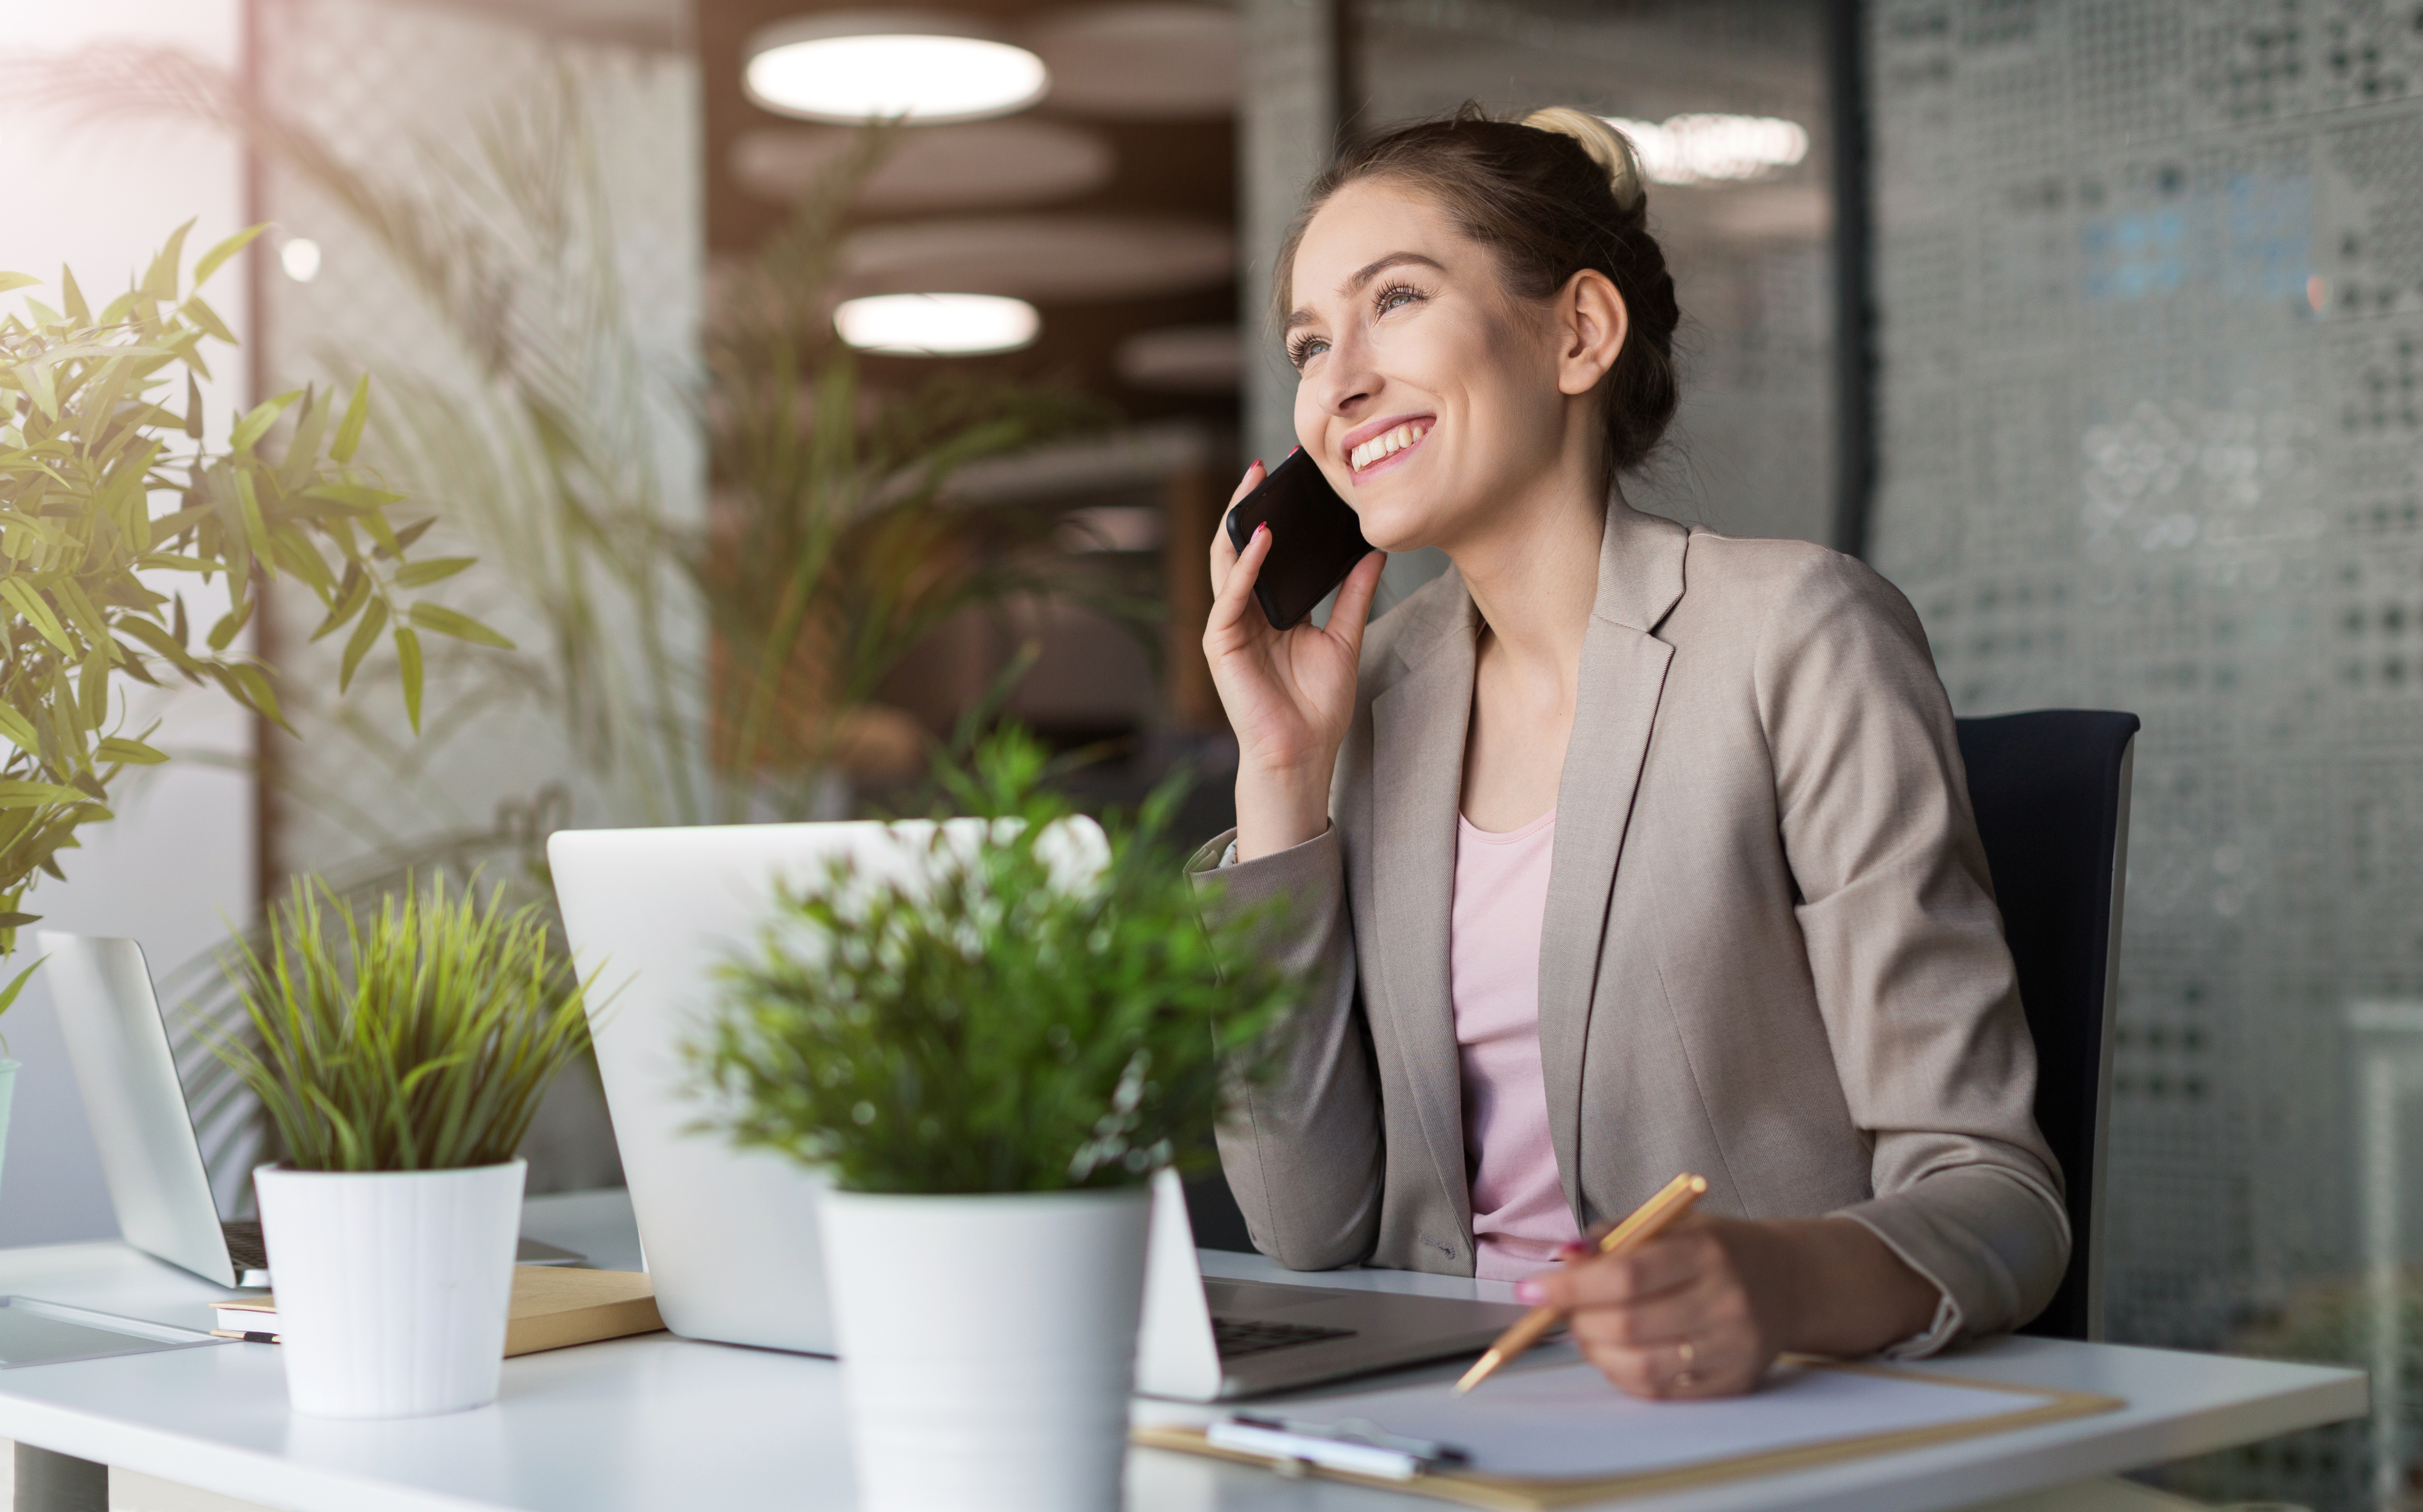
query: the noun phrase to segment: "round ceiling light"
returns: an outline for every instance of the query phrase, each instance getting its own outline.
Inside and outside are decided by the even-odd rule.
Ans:
[[[1650,178],[1659,183],[1687,184],[1758,180],[1804,161],[1810,145],[1806,129],[1783,118],[1711,114],[1672,116],[1662,122],[1603,118],[1631,139]]]
[[[1049,87],[1048,71],[1034,52],[991,39],[983,24],[946,15],[904,10],[825,13],[781,23],[756,33],[748,43],[744,83],[748,95],[759,105],[780,114],[837,124],[896,117],[924,124],[973,120],[1016,112],[1039,101]]]
[[[866,296],[845,301],[835,309],[834,323],[842,339],[854,348],[885,354],[922,356],[964,355],[1013,351],[1032,343],[1040,326],[1035,307],[1017,298],[971,293],[908,293]]]

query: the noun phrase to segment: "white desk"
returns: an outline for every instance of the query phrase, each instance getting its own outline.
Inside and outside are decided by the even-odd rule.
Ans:
[[[288,1412],[277,1347],[239,1344],[0,1372],[0,1437],[296,1512],[684,1512],[689,1508],[837,1512],[854,1505],[836,1365],[812,1358],[693,1343],[662,1333],[508,1361],[500,1402],[488,1409],[434,1418],[365,1424],[302,1419]],[[2013,1339],[1935,1364],[1945,1372],[2114,1394],[2131,1404],[2119,1412],[1904,1454],[1623,1504],[1644,1512],[1743,1512],[1788,1506],[1820,1512],[1908,1512],[1965,1505],[2193,1455],[2364,1413],[2368,1395],[2360,1372],[2114,1347]],[[202,1328],[219,1289],[112,1242],[0,1252],[0,1291]],[[1131,1456],[1129,1505],[1140,1512],[1404,1512],[1432,1504],[1151,1450]],[[619,1193],[533,1200],[525,1232],[584,1251],[598,1264],[634,1266],[637,1249]],[[1379,1272],[1322,1276],[1322,1284],[1474,1294],[1475,1283]],[[1287,1278],[1260,1257],[1206,1253],[1212,1274]],[[1140,1402],[1141,1420],[1201,1420],[1206,1410]]]

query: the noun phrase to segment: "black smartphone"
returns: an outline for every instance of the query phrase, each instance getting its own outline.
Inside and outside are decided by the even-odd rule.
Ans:
[[[1358,517],[1336,492],[1307,452],[1298,449],[1267,475],[1263,482],[1230,510],[1226,524],[1233,545],[1242,554],[1259,524],[1269,523],[1275,542],[1260,570],[1253,591],[1273,628],[1284,631],[1300,621],[1345,578],[1357,562],[1372,549],[1360,531]]]

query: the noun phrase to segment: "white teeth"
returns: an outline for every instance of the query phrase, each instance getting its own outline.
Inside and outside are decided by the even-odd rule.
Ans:
[[[1429,428],[1426,424],[1408,422],[1366,442],[1353,449],[1349,457],[1350,466],[1359,470],[1422,439]]]

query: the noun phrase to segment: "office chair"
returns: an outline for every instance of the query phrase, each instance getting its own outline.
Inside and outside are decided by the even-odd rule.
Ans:
[[[1973,806],[2038,1060],[2036,1122],[2062,1168],[2074,1245],[2067,1270],[2051,1303],[2022,1332],[2080,1341],[2102,1337],[2101,1221],[2113,1039],[2113,1006],[2120,935],[2134,739],[2141,722],[2133,714],[2081,710],[2048,710],[1956,721]]]
[[[2119,939],[2134,737],[2141,721],[2132,714],[2056,709],[1956,722],[1974,808],[2038,1060],[2037,1122],[2063,1171],[2074,1245],[2068,1269],[2051,1302],[2022,1332],[2082,1340],[2101,1337],[2101,1205],[2112,1052],[2112,1005]],[[1202,1248],[1249,1252],[1253,1248],[1226,1180],[1215,1171],[1187,1185],[1196,1237]]]

